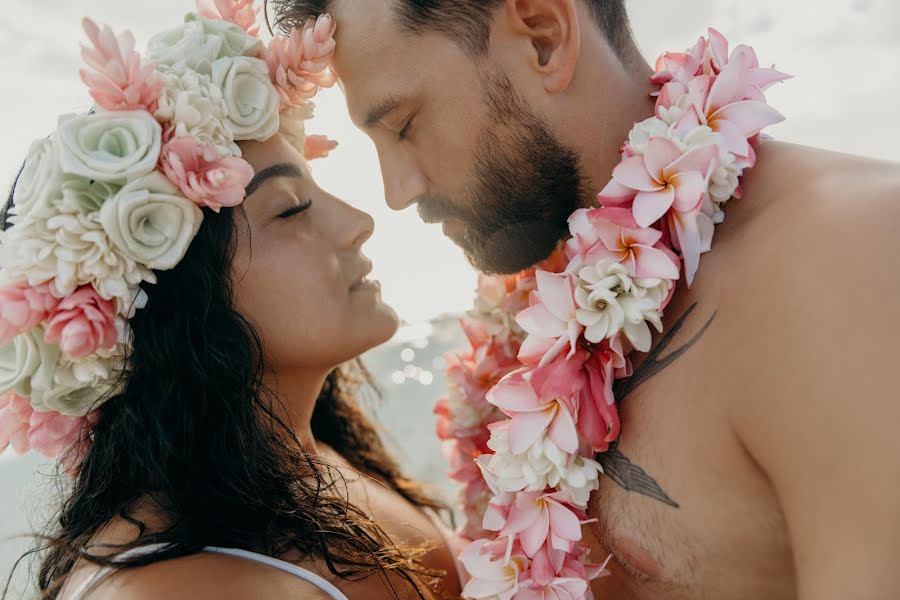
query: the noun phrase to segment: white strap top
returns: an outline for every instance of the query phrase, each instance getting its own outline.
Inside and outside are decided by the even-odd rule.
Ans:
[[[334,600],[349,600],[346,596],[336,587],[318,575],[295,565],[278,559],[244,550],[229,548],[207,547],[202,551],[212,553],[232,556],[270,566],[295,576],[311,584],[324,592]],[[104,567],[96,572],[79,586],[69,600],[83,600],[90,589],[111,573],[113,569],[109,567]],[[139,547],[123,553],[118,557],[125,559],[152,552],[162,547],[162,544]]]

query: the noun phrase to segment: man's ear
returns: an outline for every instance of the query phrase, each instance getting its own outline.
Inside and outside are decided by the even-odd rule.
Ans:
[[[557,93],[566,90],[571,82],[580,52],[580,34],[578,18],[574,0],[505,0],[506,17],[513,33],[530,38],[532,52],[529,58],[530,66],[542,76],[547,93]]]

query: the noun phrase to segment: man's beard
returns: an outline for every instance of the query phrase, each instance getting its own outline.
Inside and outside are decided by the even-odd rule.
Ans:
[[[482,87],[488,109],[489,124],[481,131],[475,150],[472,182],[466,185],[465,199],[452,201],[441,197],[429,197],[418,200],[418,211],[423,221],[435,223],[453,218],[465,224],[464,230],[449,237],[462,248],[474,268],[486,273],[515,273],[548,258],[568,230],[568,217],[583,204],[582,175],[577,154],[559,141],[542,118],[533,112],[525,101],[517,95],[509,79],[501,72],[492,77],[484,79]]]

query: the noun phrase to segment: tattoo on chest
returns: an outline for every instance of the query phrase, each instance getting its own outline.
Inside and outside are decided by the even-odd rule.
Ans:
[[[630,378],[615,382],[613,390],[618,402],[623,402],[628,395],[643,383],[647,381],[672,364],[692,347],[705,333],[716,317],[715,312],[697,333],[683,345],[663,355],[676,335],[683,327],[686,321],[699,304],[695,303],[675,322]],[[671,498],[651,476],[625,456],[618,448],[618,443],[614,442],[607,451],[598,455],[597,459],[603,467],[606,475],[624,489],[655,499],[673,508],[679,508],[679,504]]]

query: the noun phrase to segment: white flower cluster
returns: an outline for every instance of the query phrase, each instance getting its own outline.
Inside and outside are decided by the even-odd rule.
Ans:
[[[652,338],[648,323],[653,324],[657,331],[662,331],[661,308],[674,284],[671,280],[633,278],[628,276],[626,267],[620,263],[604,257],[592,265],[585,266],[579,271],[575,291],[575,297],[577,305],[576,318],[585,328],[585,338],[594,344],[613,337],[622,331],[637,350],[645,352],[650,350]]]
[[[568,493],[576,505],[586,508],[591,493],[599,488],[599,476],[604,471],[598,462],[578,455],[569,454],[558,448],[546,435],[542,435],[526,452],[516,455],[511,452],[508,439],[508,430],[501,428],[495,428],[487,445],[495,452],[488,461],[486,467],[493,477],[493,482],[499,492],[508,493],[523,491],[543,491],[549,487]]]
[[[3,284],[48,285],[52,295],[65,299],[81,287],[91,285],[104,300],[115,300],[118,344],[75,361],[63,355],[57,346],[46,341],[42,327],[20,335],[0,350],[0,388],[30,398],[35,410],[55,410],[67,415],[83,415],[113,390],[123,368],[131,334],[126,321],[147,302],[140,284],[156,282],[154,271],[173,269],[184,257],[203,220],[203,211],[158,169],[164,135],[191,136],[216,148],[223,157],[241,155],[236,140],[266,140],[279,130],[280,96],[272,82],[265,62],[257,57],[263,48],[262,42],[231,23],[189,14],[182,25],[150,39],[147,58],[155,62],[162,84],[157,110],[107,111],[99,107],[91,114],[61,116],[54,134],[33,144],[15,188],[9,228],[0,234],[0,278]]]

